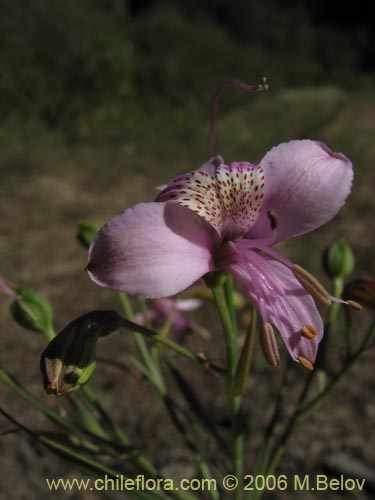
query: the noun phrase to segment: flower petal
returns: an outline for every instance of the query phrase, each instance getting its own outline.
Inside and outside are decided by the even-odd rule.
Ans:
[[[142,203],[125,210],[105,224],[91,245],[89,255],[88,271],[91,279],[99,285],[147,297],[166,297],[182,291],[214,268],[212,254],[217,237],[211,227],[189,210],[178,205],[166,203]]]
[[[197,170],[188,173],[172,180],[158,196],[156,201],[169,201],[177,203],[190,209],[207,221],[222,237],[234,239],[246,233],[256,220],[260,211],[264,194],[264,177],[261,167],[245,162],[234,162],[228,166],[224,164],[223,159],[219,156],[212,159]]]
[[[217,194],[215,172],[215,162],[219,163],[223,161],[221,157],[217,157],[196,170],[180,176],[172,180],[158,196],[155,201],[173,202],[190,209],[196,213],[210,224],[219,234],[224,221],[224,214],[222,209],[220,200]]]
[[[233,243],[227,243],[220,251],[216,258],[217,265],[223,267],[230,272],[238,283],[242,286],[259,313],[264,323],[270,323],[278,329],[291,356],[297,361],[301,355],[313,363],[315,359],[318,345],[323,335],[323,322],[312,298],[298,282],[291,271],[281,263],[250,250],[244,250],[244,246]],[[312,339],[308,339],[301,335],[301,329],[305,326],[311,326],[318,334]]]
[[[334,217],[343,205],[351,189],[353,174],[352,165],[349,159],[340,153],[333,153],[325,144],[309,140],[295,140],[288,143],[284,143],[270,150],[262,160],[260,164],[264,171],[265,177],[265,196],[261,212],[255,224],[245,236],[250,239],[262,239],[269,245],[291,237],[308,232],[324,224]]]

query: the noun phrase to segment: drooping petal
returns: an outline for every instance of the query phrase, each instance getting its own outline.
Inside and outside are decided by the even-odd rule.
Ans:
[[[255,224],[245,236],[250,239],[261,239],[270,245],[282,240],[311,231],[327,222],[334,217],[343,205],[351,189],[353,174],[352,164],[343,154],[332,152],[327,146],[322,143],[309,140],[295,140],[288,143],[284,143],[270,150],[262,160],[260,164],[264,171],[265,179],[265,196],[261,212]]]
[[[234,162],[228,166],[224,164],[223,160],[219,155],[196,170],[172,180],[158,196],[157,201],[170,201],[186,207],[192,210],[208,222],[224,238],[236,238],[243,235],[253,225],[257,218],[261,208],[264,192],[264,177],[261,167],[245,162]]]
[[[132,294],[138,294],[147,297],[166,297],[182,291],[214,268],[212,256],[217,236],[210,226],[192,212],[179,205],[153,202],[155,203],[142,203],[126,210],[106,223],[92,243],[89,252],[88,272],[92,280],[100,285]]]
[[[245,250],[243,245],[238,245],[234,243],[228,243],[217,253],[216,260],[218,267],[222,267],[229,271],[238,283],[243,287],[249,298],[261,316],[264,323],[269,323],[278,329],[291,356],[296,360],[302,356],[313,363],[315,359],[318,345],[323,335],[323,322],[312,298],[299,283],[289,269],[279,262],[259,254],[252,250]],[[308,339],[301,334],[302,327],[311,327],[317,333],[313,339]]]

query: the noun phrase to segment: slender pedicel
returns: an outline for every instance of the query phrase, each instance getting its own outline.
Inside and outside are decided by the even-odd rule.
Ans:
[[[270,365],[277,368],[280,364],[280,358],[279,351],[273,327],[270,323],[262,323],[260,333],[260,344],[265,358]]]
[[[300,331],[301,336],[302,336],[310,340],[314,338],[315,338],[318,333],[318,331],[311,325],[306,325],[302,327]]]
[[[303,367],[307,370],[309,371],[313,371],[314,370],[314,366],[312,362],[307,359],[307,358],[303,356],[299,356],[298,359],[298,360]]]

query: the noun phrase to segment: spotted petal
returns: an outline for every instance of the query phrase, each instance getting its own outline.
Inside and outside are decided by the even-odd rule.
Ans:
[[[260,211],[264,193],[264,176],[261,168],[246,162],[236,162],[226,166],[221,157],[216,157],[198,169],[187,174],[178,177],[169,183],[159,195],[156,201],[169,201],[180,204],[192,210],[208,222],[222,237],[234,239],[244,234],[255,222]]]

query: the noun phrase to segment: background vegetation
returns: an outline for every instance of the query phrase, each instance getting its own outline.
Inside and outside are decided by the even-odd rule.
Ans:
[[[334,84],[350,91],[370,87],[375,62],[374,47],[371,43],[370,19],[363,8],[355,9],[341,2],[260,0],[190,0],[170,1],[144,0],[66,0],[18,0],[14,2],[0,0],[0,125],[12,121],[56,129],[75,139],[95,136],[120,137],[156,121],[158,125],[164,121],[187,125],[205,117],[213,90],[221,79],[234,75],[255,83],[263,76],[267,76],[274,91],[283,88]],[[225,101],[228,108],[245,101],[247,97],[234,92]]]

